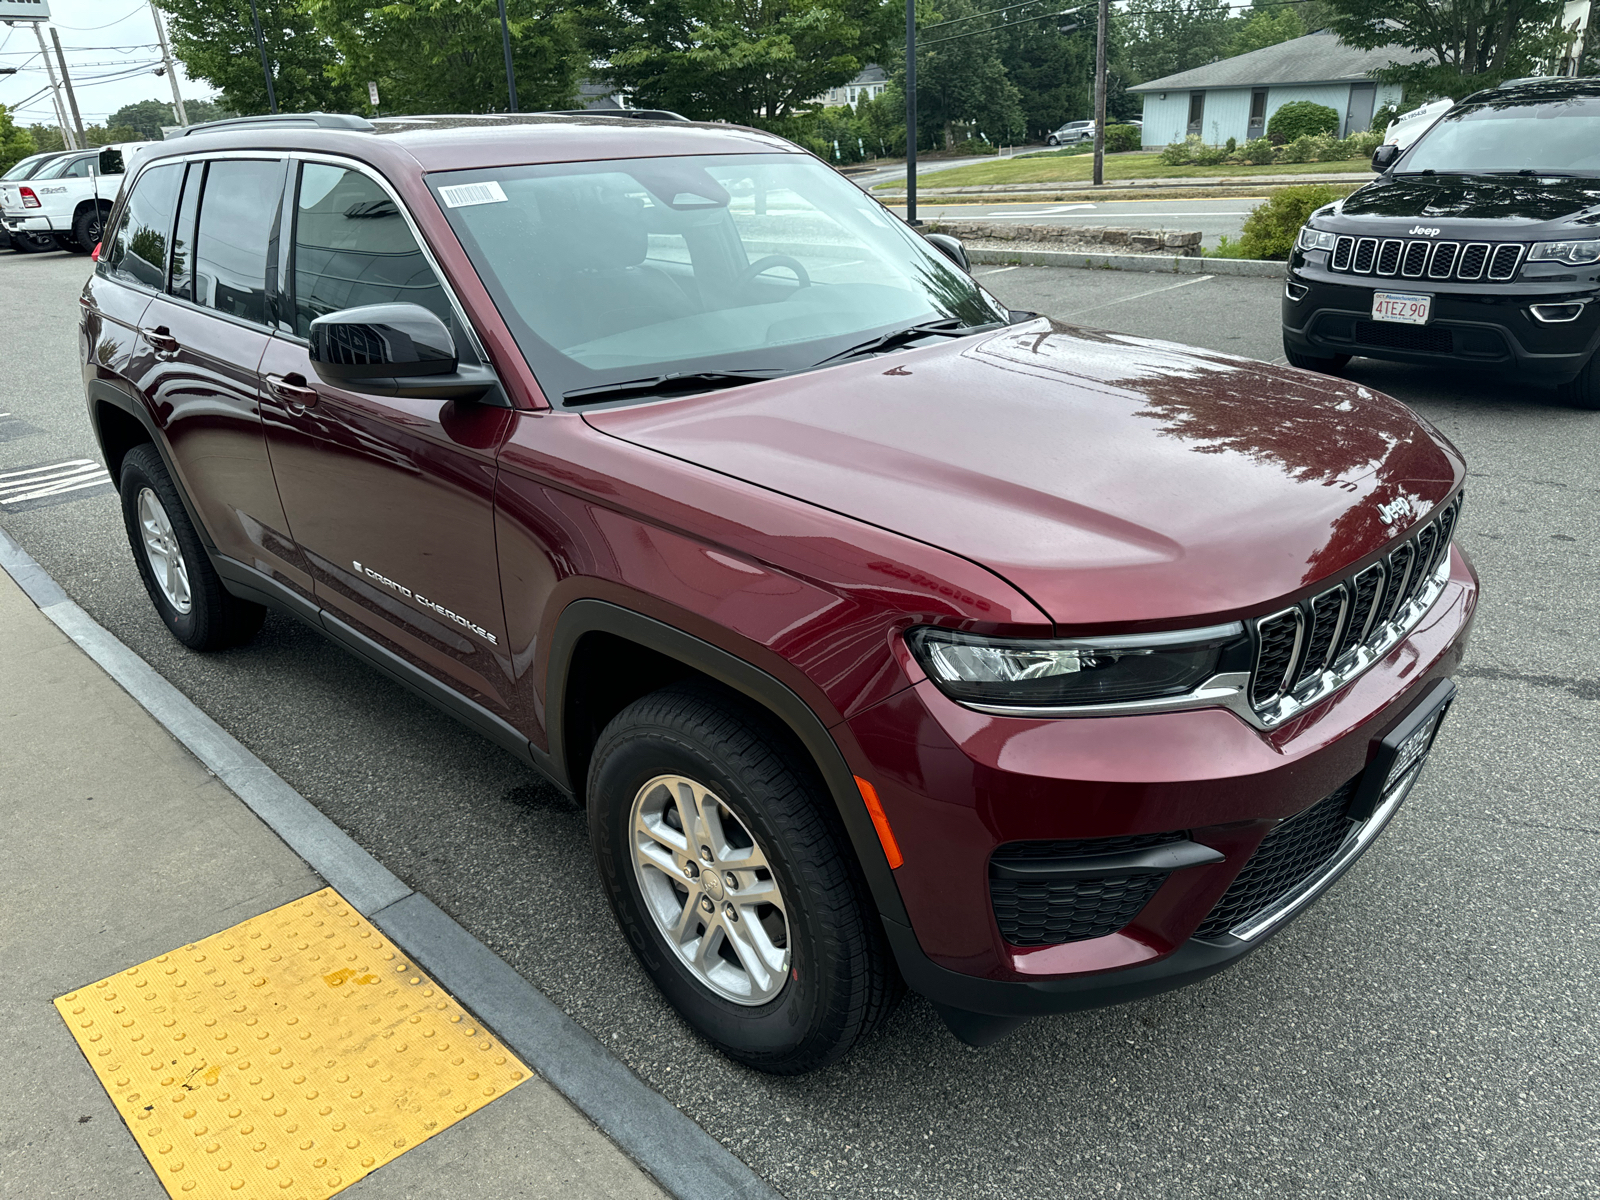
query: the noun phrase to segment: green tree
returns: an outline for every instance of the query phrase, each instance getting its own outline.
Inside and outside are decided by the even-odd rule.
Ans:
[[[222,107],[240,114],[257,114],[269,111],[265,82],[252,25],[249,0],[161,0],[161,7],[168,16],[174,54],[184,63],[190,78],[205,81],[220,91]],[[300,0],[256,0],[279,111],[354,111],[358,93],[344,80],[335,78],[328,70],[336,64],[339,56]]]
[[[1561,27],[1564,0],[1453,0],[1449,3],[1408,3],[1398,6],[1390,0],[1320,0],[1328,15],[1327,23],[1345,43],[1368,50],[1397,44],[1430,55],[1428,60],[1413,64],[1392,63],[1377,73],[1380,79],[1401,83],[1408,93],[1459,97],[1473,90],[1523,75],[1540,73],[1540,65],[1563,52],[1567,37]]]
[[[0,175],[7,171],[18,161],[38,151],[34,138],[28,130],[16,126],[10,112],[4,105],[0,105]]]
[[[307,0],[306,8],[344,60],[331,67],[331,75],[365,100],[367,81],[379,84],[381,112],[394,113],[505,111],[508,105],[502,39],[496,0],[409,0],[403,3],[374,4],[363,0]],[[582,23],[575,9],[561,0],[507,0],[519,110],[571,108],[587,59],[582,46]]]
[[[1279,44],[1305,35],[1307,30],[1295,9],[1287,6],[1259,9],[1237,21],[1229,54],[1237,55]]]
[[[1229,55],[1235,29],[1226,0],[1131,0],[1122,12],[1123,58],[1135,82],[1154,80],[1208,64]]]
[[[152,99],[126,105],[108,117],[108,124],[114,126],[127,126],[137,131],[140,137],[153,140],[162,138],[162,128],[178,124],[170,101]],[[204,100],[185,98],[185,112],[191,125],[235,115],[217,104]]]
[[[980,133],[993,142],[1015,142],[1023,136],[1026,126],[1020,90],[1010,78],[1002,54],[1001,34],[989,31],[995,18],[977,16],[993,7],[982,0],[929,0],[918,9],[919,35],[917,61],[917,115],[919,148],[949,148]],[[884,95],[896,97],[901,114],[905,109],[905,74],[903,49]]]
[[[1028,137],[1039,140],[1068,120],[1092,118],[1095,27],[1092,12],[1077,18],[1078,28],[1065,35],[1058,28],[1075,23],[1072,17],[1028,21],[997,32],[997,46],[1008,75],[1017,88]],[[1113,27],[1108,38],[1108,78],[1117,81],[1120,44],[1115,28],[1117,10],[1113,8]],[[951,27],[959,31],[983,26],[983,19]],[[1003,18],[989,18],[1003,23]]]
[[[29,125],[26,131],[31,138],[35,147],[34,153],[65,150],[65,145],[60,130],[56,125],[36,124]]]
[[[627,89],[638,106],[666,108],[696,119],[715,119],[780,128],[832,87],[846,83],[893,41],[895,7],[876,0],[605,0],[591,18],[590,52],[609,63],[603,74],[612,85]]]
[[[132,126],[113,124],[105,125],[92,124],[85,126],[84,132],[87,145],[92,147],[136,141],[147,140],[144,134]]]

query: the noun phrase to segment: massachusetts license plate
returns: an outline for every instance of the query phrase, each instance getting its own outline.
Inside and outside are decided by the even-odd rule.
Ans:
[[[1407,324],[1424,325],[1429,322],[1432,296],[1427,294],[1416,294],[1381,291],[1374,291],[1371,314],[1373,320]]]

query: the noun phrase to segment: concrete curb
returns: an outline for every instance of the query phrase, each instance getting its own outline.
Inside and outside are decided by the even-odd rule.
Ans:
[[[681,1200],[782,1200],[753,1171],[651,1087],[490,950],[425,897],[415,893],[122,642],[92,619],[7,532],[0,528],[0,564],[44,614],[215,775],[318,874],[431,973],[433,977],[604,1132],[669,1194]]]
[[[1104,195],[1122,191],[1184,189],[1199,189],[1292,186],[1321,183],[1350,183],[1354,188],[1370,182],[1377,176],[1373,173],[1356,171],[1279,175],[1250,175],[1182,178],[1174,177],[1108,181],[1096,187],[1083,180],[941,187],[936,184],[925,185],[920,174],[918,181],[919,201],[926,198],[983,195],[1013,195],[1092,188],[1095,193]],[[884,187],[880,184],[872,187],[873,194],[888,197],[903,197],[906,192],[904,185]]]
[[[1223,275],[1282,278],[1285,272],[1286,263],[1273,261],[1155,255],[1084,253],[1064,251],[996,249],[967,247],[968,261],[985,264],[1064,267],[1198,275]]]

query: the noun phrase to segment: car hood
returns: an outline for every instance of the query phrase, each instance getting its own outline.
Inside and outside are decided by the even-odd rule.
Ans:
[[[1069,327],[1041,319],[1024,326],[715,393],[585,414],[591,426],[605,433],[903,534],[983,564],[1024,592],[1064,630],[1244,615],[1265,610],[1385,546],[1433,509],[1464,473],[1459,455],[1400,403],[1354,383],[1159,341]]]
[[[1600,179],[1552,177],[1541,178],[1477,175],[1443,175],[1435,176],[1403,176],[1377,180],[1348,197],[1339,208],[1340,217],[1386,217],[1423,220],[1474,219],[1534,223],[1547,223],[1572,219],[1583,225],[1600,222]]]

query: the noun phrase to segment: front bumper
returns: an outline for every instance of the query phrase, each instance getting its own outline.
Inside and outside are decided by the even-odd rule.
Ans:
[[[1575,378],[1600,346],[1600,289],[1580,272],[1567,273],[1564,279],[1471,284],[1352,275],[1327,271],[1321,264],[1326,252],[1305,253],[1295,250],[1289,266],[1281,309],[1285,345],[1313,357],[1354,355],[1423,364],[1483,368],[1558,385]],[[1370,320],[1374,290],[1430,294],[1433,298],[1430,322],[1423,327]],[[1576,321],[1545,324],[1533,316],[1532,305],[1586,300]]]
[[[911,924],[884,923],[906,981],[945,1011],[1012,1019],[1120,1002],[1175,988],[1214,973],[1258,946],[1329,887],[1373,841],[1415,781],[1415,774],[1361,826],[1352,846],[1308,873],[1242,938],[1222,929],[1195,936],[1272,831],[1364,775],[1381,739],[1460,664],[1476,603],[1477,581],[1463,555],[1453,549],[1449,585],[1423,621],[1377,665],[1319,706],[1270,733],[1252,728],[1232,712],[1214,709],[1131,717],[1040,720],[986,716],[951,702],[925,680],[848,722],[906,859],[895,875]],[[1173,870],[1132,918],[1116,932],[1053,945],[1015,946],[1002,935],[990,897],[990,855],[1005,842],[1124,837],[1183,830],[1190,842],[1221,852],[1222,860]]]

